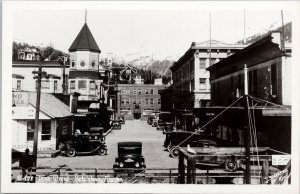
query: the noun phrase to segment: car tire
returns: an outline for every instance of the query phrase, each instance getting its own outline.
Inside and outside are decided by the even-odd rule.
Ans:
[[[73,147],[69,147],[68,149],[67,147],[66,154],[68,157],[74,157],[76,155],[76,151]]]
[[[234,161],[230,160],[226,160],[224,164],[224,166],[227,171],[234,172],[237,168],[237,163]]]
[[[179,156],[179,147],[178,146],[174,146],[170,149],[170,153],[173,158],[178,158]]]
[[[102,156],[102,155],[106,155],[107,153],[107,149],[103,147],[100,147],[97,151],[98,154]]]

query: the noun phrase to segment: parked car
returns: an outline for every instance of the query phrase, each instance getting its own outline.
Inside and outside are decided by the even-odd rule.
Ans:
[[[152,125],[153,120],[155,117],[151,115],[152,116],[148,116],[147,123],[150,125]]]
[[[125,124],[125,120],[124,116],[120,116],[120,120],[119,118],[120,124]]]
[[[152,127],[157,127],[158,125],[158,119],[153,119],[152,122]]]
[[[159,119],[158,121],[157,130],[159,130],[164,131],[166,126],[165,122],[163,120]]]
[[[172,131],[169,135],[168,142],[164,142],[166,143],[163,145],[167,145],[167,148],[170,153],[171,156],[176,158],[179,154],[179,145],[182,147],[187,147],[188,144],[192,147],[231,147],[231,145],[229,141],[222,140],[217,138],[204,136],[204,134],[190,131],[183,131],[179,130],[181,131]]]
[[[74,157],[75,155],[84,154],[91,154],[96,153],[100,155],[106,155],[107,153],[107,147],[105,144],[105,138],[103,135],[103,128],[101,127],[93,127],[87,132],[83,134],[76,133],[72,135],[71,140],[69,141],[64,142],[62,147],[61,148],[61,152],[69,157]]]
[[[118,156],[115,160],[115,164],[113,166],[114,171],[123,171],[129,168],[130,168],[130,170],[138,171],[142,171],[146,168],[144,156],[143,158],[142,153],[142,143],[140,142],[119,142],[118,145]]]
[[[113,130],[116,130],[121,129],[121,122],[119,120],[115,120],[111,122],[111,126]]]

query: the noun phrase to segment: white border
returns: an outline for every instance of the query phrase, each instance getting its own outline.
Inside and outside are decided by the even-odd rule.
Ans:
[[[2,66],[2,121],[1,154],[1,192],[18,192],[43,193],[47,192],[72,193],[83,193],[87,192],[92,193],[113,193],[117,192],[124,193],[185,193],[279,193],[299,193],[299,135],[298,129],[299,125],[299,84],[299,54],[299,41],[300,7],[300,1],[275,1],[274,2],[266,1],[261,2],[255,1],[230,1],[232,2],[216,1],[211,2],[205,1],[187,1],[189,2],[177,1],[173,2],[167,1],[146,1],[142,2],[132,1],[114,1],[110,2],[106,1],[99,2],[93,1],[88,2],[78,1],[73,2],[67,1],[63,2],[31,1],[27,2],[23,1],[11,2],[3,2],[3,25]],[[19,9],[50,9],[54,10],[73,9],[100,9],[139,10],[185,10],[189,9],[194,10],[236,10],[251,9],[255,10],[290,9],[293,11],[293,71],[292,75],[293,83],[293,104],[292,111],[293,115],[292,132],[292,184],[280,186],[258,185],[194,185],[165,185],[161,184],[157,185],[143,184],[128,185],[122,184],[72,184],[68,185],[56,184],[28,184],[10,183],[11,163],[11,132],[10,128],[11,124],[11,61],[12,52],[11,50],[12,40],[12,13]]]

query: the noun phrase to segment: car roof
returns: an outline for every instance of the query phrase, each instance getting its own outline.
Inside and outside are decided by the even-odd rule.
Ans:
[[[120,142],[119,141],[118,146],[142,146],[142,142]]]

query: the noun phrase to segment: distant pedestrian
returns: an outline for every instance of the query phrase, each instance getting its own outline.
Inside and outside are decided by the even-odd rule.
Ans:
[[[29,153],[29,149],[26,149],[24,154],[20,157],[19,166],[21,168],[22,172],[22,178],[24,178],[25,177],[27,173],[26,171],[29,170],[27,171],[31,170],[31,169],[33,165],[33,155],[32,157]]]

